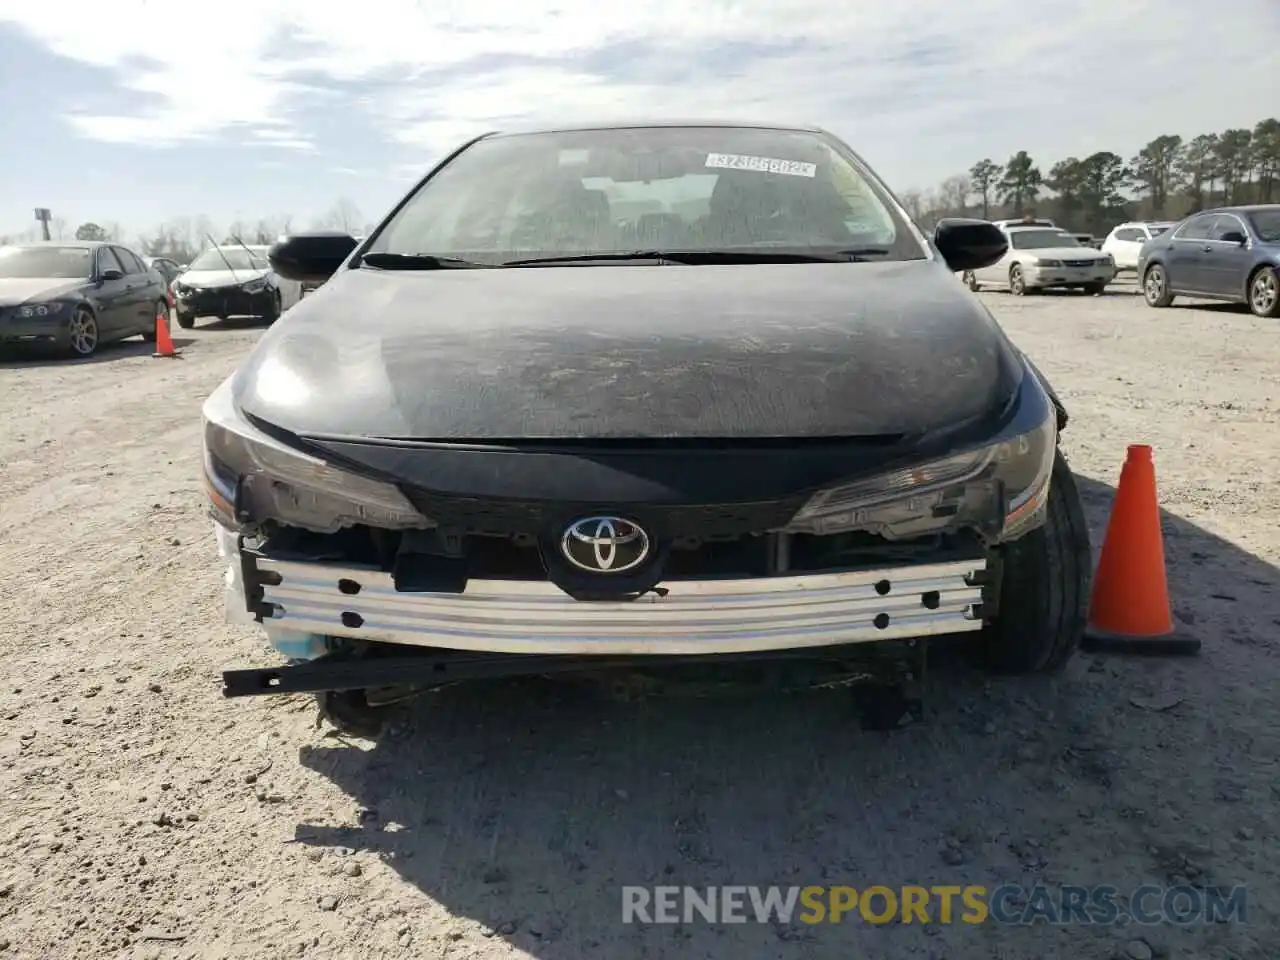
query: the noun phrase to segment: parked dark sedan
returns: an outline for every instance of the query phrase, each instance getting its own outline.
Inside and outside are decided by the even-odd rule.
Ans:
[[[75,241],[38,243],[0,247],[0,344],[26,344],[54,347],[80,357],[92,356],[102,343],[137,335],[154,340],[157,314],[168,315],[167,287],[162,277],[126,247],[101,242]]]
[[[854,681],[874,662],[907,661],[918,678],[924,638],[967,633],[983,663],[999,671],[1050,672],[1071,658],[1082,635],[1091,555],[1079,496],[1058,442],[1067,415],[1041,375],[953,274],[998,261],[1007,246],[1001,230],[983,221],[945,221],[924,235],[879,178],[843,143],[824,131],[723,124],[669,124],[486,135],[464,146],[418,184],[363,244],[345,235],[297,235],[274,246],[270,262],[283,277],[325,284],[281,318],[205,405],[205,482],[226,566],[231,616],[260,623],[279,652],[304,664],[225,673],[227,695],[319,692],[325,715],[354,732],[376,727],[379,707],[448,681],[490,675],[785,657],[828,663]]]
[[[1139,254],[1138,269],[1146,301],[1152,307],[1169,307],[1176,295],[1246,303],[1257,317],[1280,318],[1280,204],[1220,208],[1195,214],[1173,228],[1145,242]]]

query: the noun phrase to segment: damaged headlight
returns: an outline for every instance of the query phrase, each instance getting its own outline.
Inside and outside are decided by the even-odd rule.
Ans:
[[[974,527],[993,540],[1013,539],[1041,523],[1056,451],[1057,415],[1036,381],[1029,375],[1023,389],[1033,391],[1031,409],[1022,412],[1005,436],[989,445],[833,487],[816,493],[791,520],[786,531],[824,535],[859,530],[875,532],[892,539],[941,532],[960,526]],[[1028,431],[1022,425],[1030,415],[1037,424]]]
[[[229,528],[272,520],[326,534],[358,523],[397,530],[431,526],[395,485],[355,474],[278,441],[254,427],[235,408],[229,379],[206,402],[203,409],[205,484],[215,519]]]

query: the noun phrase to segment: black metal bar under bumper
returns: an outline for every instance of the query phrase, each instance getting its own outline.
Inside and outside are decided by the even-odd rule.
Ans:
[[[227,698],[276,694],[292,694],[390,687],[432,687],[461,681],[620,669],[652,668],[703,663],[736,663],[806,659],[879,664],[882,668],[910,655],[918,641],[889,641],[874,645],[877,654],[869,657],[866,643],[840,647],[794,648],[730,654],[688,655],[588,655],[475,654],[455,652],[403,653],[357,659],[333,654],[299,664],[223,671],[223,694]]]

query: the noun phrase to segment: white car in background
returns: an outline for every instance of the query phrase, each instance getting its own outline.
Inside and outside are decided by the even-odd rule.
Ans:
[[[1067,231],[1053,227],[1019,225],[1015,226],[999,225],[1010,243],[1005,255],[993,265],[976,271],[965,271],[963,281],[975,292],[985,286],[1007,289],[1015,295],[1023,295],[1034,290],[1054,288],[1077,288],[1091,294],[1100,294],[1115,277],[1115,262],[1109,254],[1082,245]]]
[[[177,320],[180,327],[190,330],[199,316],[214,316],[224,320],[231,316],[260,316],[270,324],[301,299],[301,285],[297,282],[283,279],[272,270],[267,259],[267,245],[222,245],[209,248],[198,255],[172,285],[176,301]]]
[[[1128,222],[1115,227],[1103,242],[1101,249],[1110,254],[1114,258],[1118,270],[1131,270],[1136,271],[1141,247],[1148,240],[1164,232],[1174,225],[1172,222],[1158,221],[1156,222]]]

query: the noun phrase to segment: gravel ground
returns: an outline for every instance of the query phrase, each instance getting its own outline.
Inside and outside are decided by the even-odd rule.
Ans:
[[[6,663],[0,690],[0,958],[512,957],[941,958],[1275,957],[1280,937],[1280,764],[1278,760],[1280,476],[1280,327],[1229,307],[1186,306],[1156,313],[1122,287],[1102,297],[980,295],[1055,384],[1074,414],[1066,439],[1098,544],[1127,442],[1154,444],[1176,618],[1205,643],[1201,659],[1140,661],[1079,656],[1060,678],[990,682],[958,668],[933,676],[930,720],[887,735],[859,732],[846,693],[629,703],[580,695],[566,685],[508,684],[455,688],[420,704],[408,725],[375,745],[328,736],[305,699],[221,700],[219,670],[274,661],[258,634],[223,624],[218,576],[199,480],[199,404],[257,338],[257,328],[224,322],[177,333],[184,360],[155,360],[141,343],[107,349],[95,362],[0,361],[0,595]],[[621,884],[912,884],[1248,884],[1248,924],[1033,927],[898,924],[625,926],[620,922]]]

